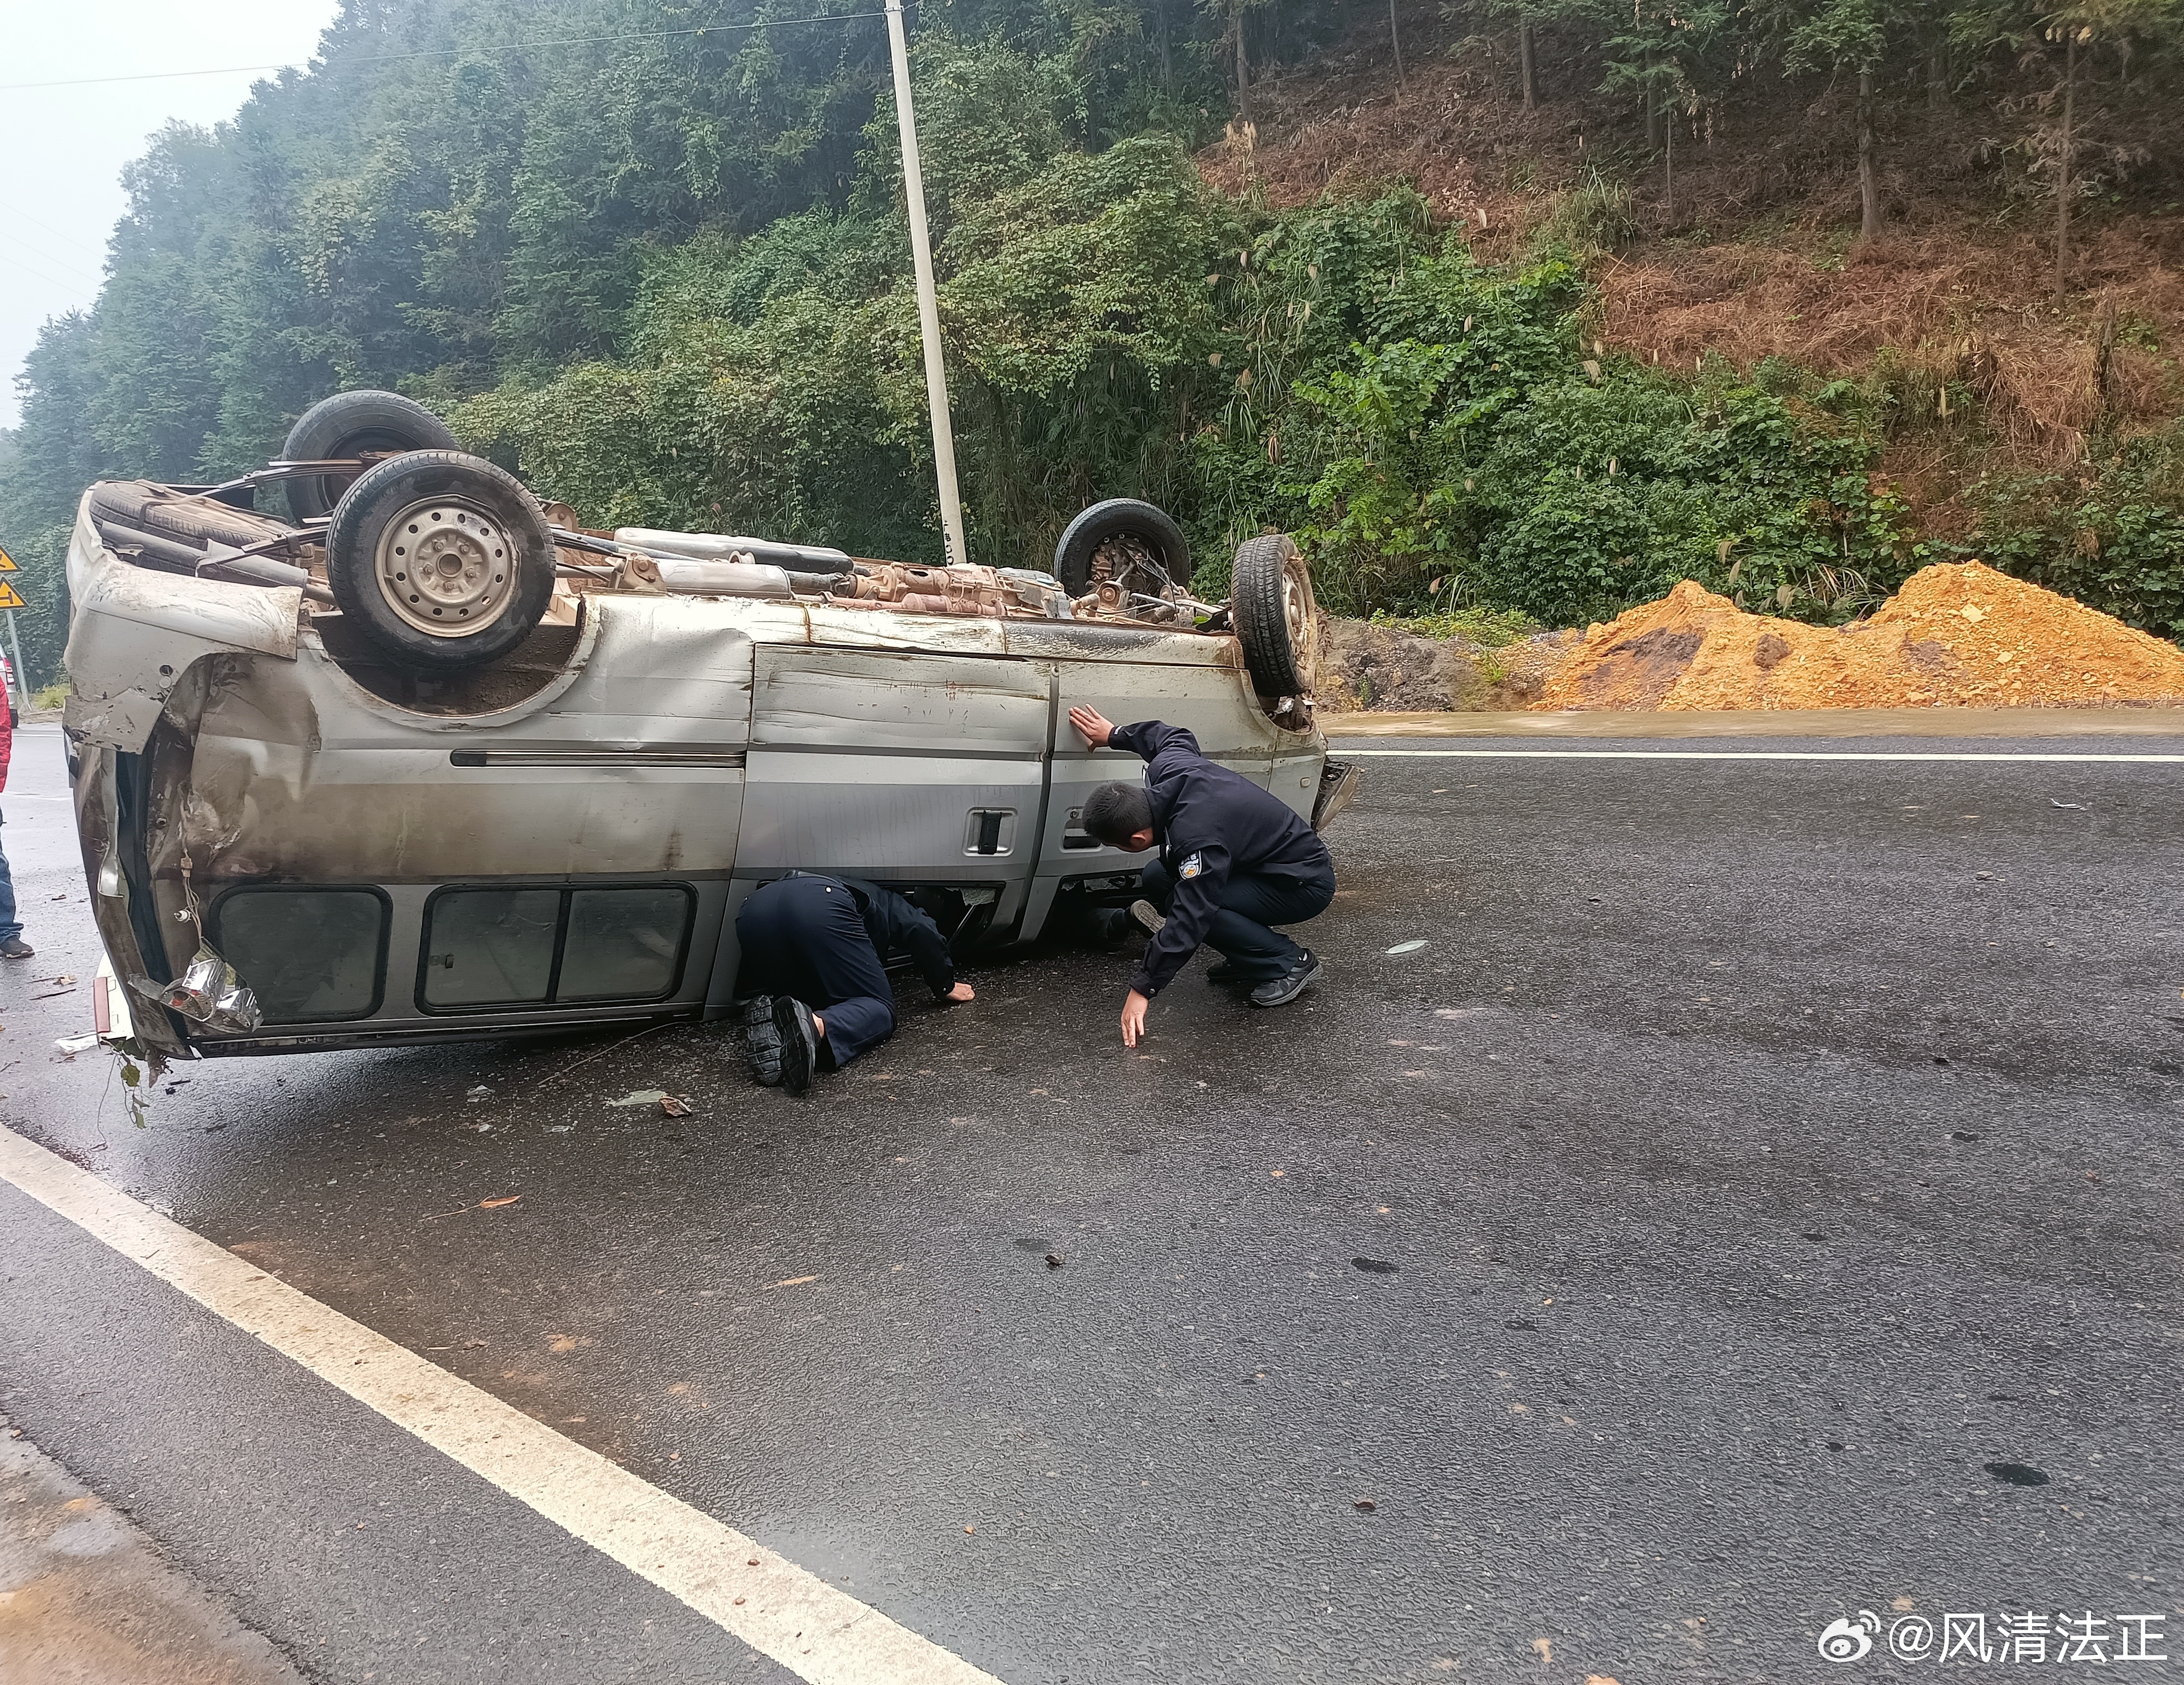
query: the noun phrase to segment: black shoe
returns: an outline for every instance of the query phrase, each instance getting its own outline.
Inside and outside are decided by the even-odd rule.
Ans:
[[[744,1002],[742,1007],[745,1056],[754,1079],[762,1086],[778,1086],[783,1079],[783,1038],[773,1023],[773,997],[760,995]]]
[[[1086,926],[1090,940],[1104,948],[1112,949],[1120,946],[1131,931],[1132,923],[1127,912],[1121,908],[1096,907],[1088,909]]]
[[[1294,1000],[1312,983],[1319,977],[1323,968],[1316,957],[1306,949],[1298,962],[1284,976],[1261,984],[1251,990],[1249,997],[1251,1005],[1264,1008],[1279,1007]]]
[[[14,937],[0,942],[0,956],[13,959],[21,959],[33,957],[35,950],[20,937]]]
[[[818,1064],[819,1043],[810,1009],[799,1001],[785,996],[775,998],[772,1006],[772,1024],[780,1039],[780,1084],[794,1095],[804,1095]]]

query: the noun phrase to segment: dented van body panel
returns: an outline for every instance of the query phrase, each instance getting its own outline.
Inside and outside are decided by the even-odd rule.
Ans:
[[[602,591],[584,594],[509,659],[462,681],[422,684],[378,665],[298,591],[150,571],[107,549],[86,513],[71,546],[69,732],[86,875],[114,970],[133,987],[136,1037],[168,1055],[261,1053],[558,1030],[610,1021],[724,1016],[735,993],[734,910],[751,887],[792,869],[851,872],[916,892],[965,950],[1035,939],[1064,905],[1126,898],[1145,859],[1099,845],[1074,820],[1094,784],[1139,774],[1134,758],[1084,748],[1066,715],[1079,702],[1120,720],[1158,717],[1194,730],[1206,750],[1312,816],[1325,756],[1318,733],[1277,725],[1255,698],[1234,637],[1163,627],[905,612],[878,605]],[[264,1022],[252,1032],[214,1032],[147,1000],[205,945],[226,957],[259,999]]]

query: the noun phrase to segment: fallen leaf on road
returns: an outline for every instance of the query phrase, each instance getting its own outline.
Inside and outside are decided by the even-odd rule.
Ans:
[[[669,1098],[665,1090],[653,1088],[633,1091],[621,1098],[605,1101],[606,1105],[617,1108],[639,1107],[650,1105]]]
[[[1543,1666],[1552,1666],[1552,1643],[1550,1637],[1540,1637],[1531,1640],[1531,1647],[1540,1655]]]
[[[1371,1513],[1376,1510],[1375,1499],[1361,1499],[1354,1502],[1353,1508],[1362,1512]]]
[[[967,1525],[962,1531],[967,1535],[974,1534],[976,1530],[975,1526],[972,1525]]]
[[[1062,1267],[1063,1259],[1056,1254],[1050,1253],[1045,1255],[1045,1262],[1048,1267],[1051,1269]]]
[[[497,1209],[515,1204],[522,1197],[519,1194],[482,1200],[479,1204],[478,1209],[484,1210]]]
[[[1270,1171],[1270,1176],[1278,1178],[1284,1176],[1285,1173],[1283,1170],[1277,1169]]]
[[[663,1095],[659,1101],[660,1109],[664,1115],[670,1117],[684,1117],[693,1115],[695,1109],[688,1098]]]
[[[1384,951],[1388,955],[1401,955],[1418,951],[1429,945],[1425,939],[1414,939],[1392,946]]]
[[[816,1274],[800,1277],[787,1278],[772,1284],[772,1287],[777,1287],[812,1283],[820,1279]]]

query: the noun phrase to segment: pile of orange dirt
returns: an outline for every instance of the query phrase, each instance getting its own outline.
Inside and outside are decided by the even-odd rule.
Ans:
[[[1935,706],[2049,707],[2184,702],[2184,650],[2068,598],[1972,562],[1926,567],[1869,619],[1831,629],[1748,614],[1690,580],[1680,583],[1664,598],[1628,611],[1610,625],[1593,626],[1548,679],[1534,709],[1787,709]]]

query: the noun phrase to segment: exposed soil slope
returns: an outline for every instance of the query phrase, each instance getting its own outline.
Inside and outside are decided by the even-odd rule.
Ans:
[[[1745,613],[1691,581],[1680,584],[1666,598],[1628,611],[1609,625],[1595,626],[1547,681],[1535,708],[1560,709],[1764,709],[1920,706],[2050,707],[2184,702],[2184,651],[2073,601],[1973,562],[1927,567],[1871,618],[1833,630]]]
[[[1399,83],[1385,53],[1385,25],[1360,31],[1347,47],[1253,89],[1255,115],[1198,158],[1209,181],[1290,206],[1407,180],[1485,259],[1504,260],[1540,236],[1609,247],[1595,267],[1602,293],[1595,331],[1608,348],[1685,370],[1710,353],[1746,370],[1772,354],[1832,376],[1874,375],[1903,421],[1881,465],[1929,532],[1961,531],[1960,492],[1986,468],[2066,466],[2097,422],[2130,430],[2164,424],[2184,400],[2184,378],[2170,348],[2184,341],[2184,225],[2165,178],[2180,154],[2170,125],[2123,196],[2090,201],[2080,215],[2067,299],[2048,299],[2053,216],[2005,169],[1990,112],[1971,102],[1941,109],[1892,107],[1879,138],[1885,237],[1855,245],[1858,196],[1850,96],[1839,87],[1808,103],[1785,85],[1734,94],[1679,151],[1672,196],[1657,158],[1637,144],[1629,102],[1599,94],[1600,65],[1548,50],[1541,103],[1528,111],[1514,96],[1512,64],[1494,42],[1460,38],[1415,8],[1406,17],[1407,77]],[[1602,201],[1592,165],[1629,192]]]

